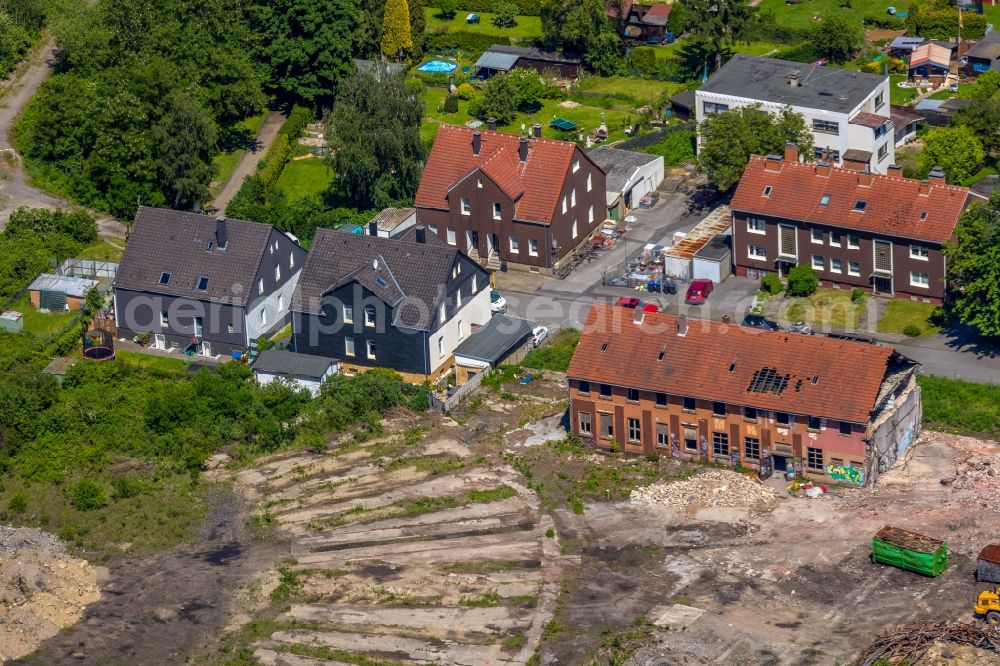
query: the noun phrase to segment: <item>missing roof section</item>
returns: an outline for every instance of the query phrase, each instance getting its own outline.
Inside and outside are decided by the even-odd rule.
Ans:
[[[780,394],[787,386],[790,376],[786,374],[780,376],[775,368],[762,368],[755,371],[748,389],[748,392]]]

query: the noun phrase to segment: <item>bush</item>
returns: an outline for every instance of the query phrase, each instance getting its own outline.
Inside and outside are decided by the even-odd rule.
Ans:
[[[114,479],[112,483],[113,498],[117,499],[126,499],[140,495],[145,490],[146,484],[138,478],[132,475],[127,475]]]
[[[863,303],[868,299],[865,293],[862,289],[856,287],[852,289],[851,294],[851,301],[858,304]]]
[[[288,117],[280,129],[278,133],[287,135],[290,141],[294,141],[302,136],[307,125],[313,121],[315,117],[313,112],[310,108],[296,105],[291,110]]]
[[[909,324],[903,328],[903,332],[905,336],[912,337],[919,337],[922,332],[919,326],[913,324]]]
[[[885,14],[883,15],[875,14],[864,15],[862,22],[863,26],[872,28],[896,30],[904,28],[904,20],[895,16]]]
[[[460,50],[474,54],[481,54],[494,44],[505,45],[510,45],[511,41],[507,36],[499,37],[494,35],[457,31],[453,32],[444,31],[428,33],[425,51],[439,53],[455,52]]]
[[[456,95],[449,95],[445,97],[444,108],[444,113],[458,113],[458,105],[459,97]]]
[[[265,187],[269,188],[274,186],[283,171],[284,167],[291,155],[291,147],[289,141],[289,135],[279,133],[268,150],[264,159],[264,167],[259,171],[258,176]]]
[[[8,503],[8,512],[11,514],[21,514],[27,509],[28,497],[26,493],[20,492],[12,496]]]
[[[84,479],[69,487],[68,491],[71,503],[78,509],[82,511],[88,511],[100,508],[107,504],[107,496],[104,488],[99,484],[90,480]]]
[[[779,277],[775,274],[766,274],[761,281],[761,289],[769,294],[774,295],[780,293],[784,287]]]
[[[795,297],[806,297],[815,293],[819,285],[819,280],[812,268],[805,265],[799,265],[792,268],[788,274],[788,278],[787,295]]]
[[[477,90],[470,83],[466,82],[458,86],[454,94],[459,99],[467,101],[473,98],[477,94]]]

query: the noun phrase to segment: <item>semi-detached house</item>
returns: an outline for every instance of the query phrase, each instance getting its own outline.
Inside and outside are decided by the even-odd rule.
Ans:
[[[890,167],[888,176],[837,168],[823,162],[799,163],[796,147],[788,145],[784,156],[752,157],[732,198],[733,254],[736,274],[755,278],[767,273],[785,274],[793,265],[811,265],[825,286],[849,289],[856,287],[891,296],[940,303],[946,296],[944,244],[951,239],[961,214],[971,202],[983,198],[967,188],[948,185],[941,170],[934,170],[926,181],[904,178],[899,167]]]
[[[593,304],[568,371],[571,431],[596,447],[639,455],[652,453],[759,469],[764,474],[789,470],[815,478],[867,483],[897,459],[919,432],[921,407],[915,364],[886,347],[825,337],[756,330],[707,320],[687,321],[686,317]]]
[[[502,262],[509,268],[548,273],[581,244],[606,218],[605,172],[575,143],[446,125],[439,128],[415,197],[417,222],[478,263],[492,270],[500,270]]]
[[[895,161],[893,124],[890,115],[888,77],[818,65],[736,54],[696,92],[696,117],[699,124],[708,116],[734,108],[756,104],[775,114],[787,107],[802,115],[813,136],[816,157],[845,167],[882,173]]]

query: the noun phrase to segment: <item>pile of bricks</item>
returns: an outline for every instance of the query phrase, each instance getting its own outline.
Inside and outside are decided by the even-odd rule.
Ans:
[[[666,483],[659,483],[633,490],[630,498],[632,503],[650,505],[656,504],[679,507],[694,505],[709,507],[751,507],[769,504],[778,497],[777,493],[752,477],[727,470],[709,470],[688,479]]]

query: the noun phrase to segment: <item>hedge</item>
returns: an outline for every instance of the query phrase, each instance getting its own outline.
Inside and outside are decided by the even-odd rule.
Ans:
[[[306,126],[314,120],[314,115],[312,110],[307,107],[295,105],[291,110],[288,117],[280,129],[278,133],[287,135],[290,141],[294,141],[301,137],[305,130]]]
[[[456,10],[456,14],[460,16],[471,12],[484,13],[492,13],[496,0],[463,0],[460,4],[460,8]],[[532,16],[536,16],[540,15],[542,4],[542,0],[510,0],[511,3],[518,7],[518,15]],[[429,6],[437,6],[437,2],[429,2]]]
[[[290,156],[291,148],[289,141],[289,135],[279,132],[274,141],[268,150],[264,159],[264,166],[258,171],[258,176],[265,187],[269,188],[274,186],[281,174],[286,163]]]
[[[425,51],[435,53],[461,50],[473,53],[481,53],[487,50],[491,45],[511,45],[511,40],[507,37],[459,31],[437,31],[428,34]]]

